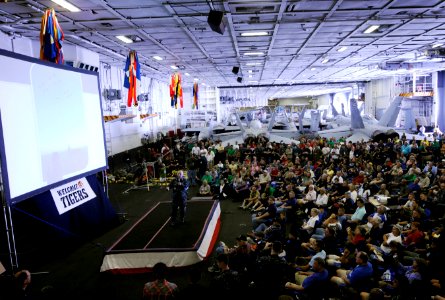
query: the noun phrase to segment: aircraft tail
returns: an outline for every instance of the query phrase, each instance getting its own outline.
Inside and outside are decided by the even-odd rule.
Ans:
[[[238,112],[235,112],[236,122],[240,129],[243,134],[245,131],[244,126],[243,126],[240,118]]]
[[[394,98],[394,99],[390,104],[390,105],[380,119],[378,123],[379,125],[388,127],[392,127],[394,126],[398,116],[400,109],[401,103],[404,97],[398,96]]]
[[[358,108],[357,101],[356,99],[351,98],[350,100],[350,104],[351,122],[351,128],[354,129],[359,129],[364,128],[364,124],[361,115],[360,117],[360,112]]]
[[[275,123],[276,109],[273,109],[269,123],[268,130],[269,133],[272,129]]]

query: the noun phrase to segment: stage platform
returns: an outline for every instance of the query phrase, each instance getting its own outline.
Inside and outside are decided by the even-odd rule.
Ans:
[[[177,268],[193,265],[209,257],[212,251],[220,230],[220,222],[221,210],[219,202],[207,197],[195,197],[187,202],[186,220],[184,224],[178,224],[174,227],[170,226],[171,202],[159,202],[139,219],[134,225],[111,246],[105,253],[100,271],[121,274],[141,273],[149,271],[158,262],[163,262],[169,267]]]

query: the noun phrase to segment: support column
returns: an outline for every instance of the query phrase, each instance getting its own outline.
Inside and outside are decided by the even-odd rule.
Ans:
[[[437,106],[437,124],[436,124],[441,132],[445,132],[445,89],[444,91],[445,85],[445,71],[439,71],[438,73],[437,88],[437,99],[438,103],[436,104]]]

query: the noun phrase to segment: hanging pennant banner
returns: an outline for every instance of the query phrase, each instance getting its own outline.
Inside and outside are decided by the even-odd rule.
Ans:
[[[82,178],[75,181],[70,182],[50,190],[54,201],[58,211],[60,215],[95,198],[96,195],[89,184],[86,178]]]
[[[136,106],[138,105],[137,98],[137,80],[141,81],[140,62],[139,64],[138,56],[136,51],[133,50],[129,52],[127,57],[126,64],[124,70],[125,74],[124,81],[124,85],[128,90],[127,107],[131,107],[132,105]]]
[[[198,88],[199,90],[198,84],[196,81],[193,86],[193,102],[192,109],[198,109]]]

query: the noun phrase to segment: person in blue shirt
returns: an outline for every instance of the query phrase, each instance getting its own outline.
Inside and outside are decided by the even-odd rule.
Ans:
[[[373,270],[372,266],[368,260],[368,255],[364,252],[361,251],[356,254],[356,267],[351,270],[337,269],[337,276],[333,276],[330,280],[340,286],[348,286],[354,289],[359,292],[367,290],[369,284],[371,280],[373,274]]]
[[[324,285],[328,283],[329,277],[328,271],[325,268],[325,261],[322,257],[318,257],[314,259],[313,268],[313,272],[299,272],[299,274],[295,276],[296,283],[288,282],[285,284],[285,288],[293,292],[298,295],[299,294],[304,293],[309,296],[314,296],[315,293],[320,293],[324,289]]]

